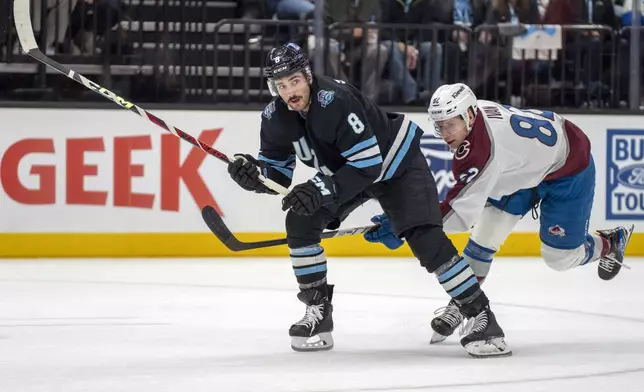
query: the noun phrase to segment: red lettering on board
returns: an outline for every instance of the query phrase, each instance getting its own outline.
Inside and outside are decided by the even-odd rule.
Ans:
[[[89,151],[104,152],[104,143],[102,138],[87,138],[85,139],[68,139],[66,145],[67,145],[66,168],[66,200],[67,204],[78,205],[105,205],[107,198],[107,191],[86,191],[84,188],[84,178],[87,176],[96,176],[99,168],[95,165],[89,165],[85,163],[84,153]]]
[[[47,153],[51,154],[55,152],[53,140],[49,139],[25,139],[19,141],[8,147],[0,163],[0,177],[2,185],[6,193],[10,198],[19,203],[36,205],[51,204],[55,204],[56,172],[55,166],[51,165],[36,165],[32,166],[29,173],[39,177],[39,187],[36,189],[30,189],[26,187],[20,182],[18,170],[19,165],[22,159],[29,154],[36,153]]]
[[[179,211],[179,194],[181,181],[184,182],[197,205],[202,208],[206,205],[211,205],[221,215],[221,211],[203,180],[198,171],[207,154],[198,148],[192,148],[188,156],[182,164],[180,160],[180,140],[174,135],[162,135],[161,160],[161,210]],[[211,130],[203,130],[198,139],[209,145],[213,145],[223,129],[213,129]]]
[[[144,174],[144,166],[140,164],[132,164],[132,150],[150,150],[152,147],[150,136],[133,136],[131,137],[115,137],[114,142],[114,206],[146,208],[151,209],[153,205],[155,195],[151,194],[132,193],[132,177],[142,177]]]
[[[161,135],[160,168],[161,175],[160,200],[161,211],[179,211],[180,203],[180,190],[183,183],[199,208],[209,204],[222,213],[212,194],[200,174],[199,170],[207,154],[196,147],[192,148],[185,159],[181,160],[181,140],[173,135]],[[24,139],[16,142],[8,147],[0,159],[0,184],[9,198],[21,204],[56,204],[56,165],[35,164],[30,167],[29,174],[38,177],[38,187],[28,188],[20,179],[19,167],[26,155],[39,153],[55,154],[54,139]],[[105,139],[100,138],[75,138],[66,140],[66,154],[64,158],[65,169],[65,202],[71,205],[106,205],[110,189],[86,191],[84,182],[87,177],[99,175],[98,165],[86,163],[85,152],[105,153]],[[132,155],[134,150],[152,150],[151,136],[147,135],[114,137],[113,166],[113,205],[118,206],[152,209],[156,195],[155,192],[143,193],[132,192],[132,178],[144,176],[144,164],[132,164]],[[203,130],[199,137],[205,144],[213,145],[223,129]]]

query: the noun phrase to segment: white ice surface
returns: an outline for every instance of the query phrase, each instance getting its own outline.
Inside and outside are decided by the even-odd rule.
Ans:
[[[598,279],[595,264],[564,272],[551,271],[540,259],[497,259],[484,286],[514,354],[511,358],[473,359],[467,355],[454,335],[441,345],[429,345],[432,311],[448,302],[438,282],[412,259],[330,259],[329,281],[336,284],[334,350],[320,353],[295,353],[289,348],[288,326],[302,316],[304,307],[296,298],[297,287],[288,258],[276,259],[0,260],[0,392],[59,392],[370,391],[644,391],[644,259],[630,259],[633,270],[624,270],[611,282]]]

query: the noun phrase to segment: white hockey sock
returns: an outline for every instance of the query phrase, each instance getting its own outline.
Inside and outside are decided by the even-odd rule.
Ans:
[[[605,255],[608,251],[610,246],[607,240],[598,235],[594,233],[588,233],[587,240],[590,244],[589,248],[592,246],[592,255],[584,264],[592,263],[600,258]],[[587,253],[590,250],[590,249],[587,249]]]

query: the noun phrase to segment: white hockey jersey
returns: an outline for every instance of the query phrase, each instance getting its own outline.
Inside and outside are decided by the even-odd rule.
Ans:
[[[547,181],[575,174],[585,169],[590,161],[590,142],[587,137],[576,125],[553,112],[545,112],[537,110],[521,110],[489,101],[478,100],[478,113],[471,132],[455,152],[452,162],[452,168],[456,184],[448,193],[441,205],[445,232],[464,232],[471,229],[482,212],[488,198],[498,200],[519,190],[533,188],[543,181]]]

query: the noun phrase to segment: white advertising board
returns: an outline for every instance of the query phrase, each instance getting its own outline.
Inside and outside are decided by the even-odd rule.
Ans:
[[[213,157],[207,156],[187,143],[124,110],[24,109],[0,109],[3,125],[0,135],[0,233],[56,233],[91,232],[124,233],[156,232],[179,233],[208,232],[201,218],[200,207],[206,204],[214,205],[220,210],[231,229],[238,232],[284,232],[284,217],[279,196],[256,195],[239,189],[229,178],[224,164]],[[592,142],[597,174],[594,208],[590,228],[608,227],[644,218],[644,116],[627,116],[571,115],[567,117],[587,133]],[[236,111],[154,111],[158,116],[229,155],[239,152],[256,154],[259,144],[260,112]],[[423,140],[423,149],[432,167],[441,195],[453,184],[449,161],[450,155],[444,144],[428,134]],[[377,203],[369,202],[355,212],[343,226],[368,224],[370,216],[381,211]],[[538,224],[527,215],[515,229],[520,232],[538,232]],[[300,163],[296,170],[294,182],[306,181],[314,171]],[[424,113],[413,113],[409,116],[427,132],[430,128]]]

